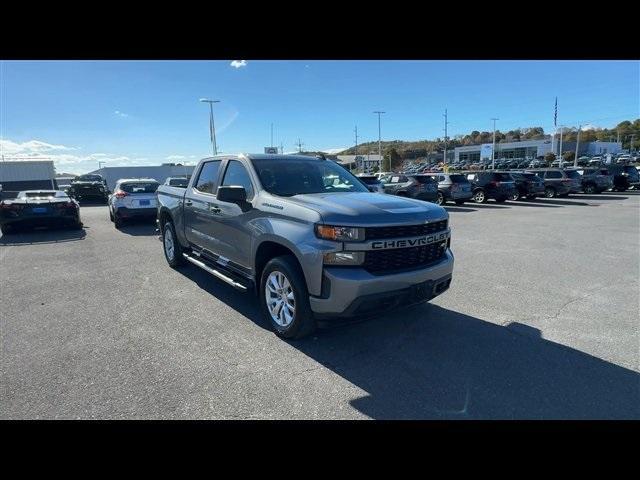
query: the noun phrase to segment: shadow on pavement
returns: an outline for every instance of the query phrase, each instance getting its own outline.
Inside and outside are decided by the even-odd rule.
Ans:
[[[537,203],[545,205],[553,205],[574,206],[599,206],[596,204],[591,204],[583,202],[567,200],[555,199],[549,199],[545,198],[543,199],[537,199],[529,201],[532,203]]]
[[[363,396],[350,402],[359,412],[376,419],[640,419],[640,374],[565,346],[543,339],[539,330],[517,322],[504,327],[431,304],[423,304],[392,314],[351,322],[338,322],[318,330],[313,336],[287,343],[365,392]],[[264,329],[270,328],[262,317],[254,294],[239,292],[197,268],[188,266],[179,270],[206,291]]]
[[[49,228],[20,229],[8,234],[0,236],[0,245],[12,245],[14,246],[21,245],[48,244],[82,240],[86,237],[86,227],[79,229],[71,229],[67,227],[51,227]]]
[[[474,203],[473,206],[474,208],[487,209],[502,209],[511,208],[507,206],[505,205],[507,204],[499,204],[501,205],[495,204],[488,204],[486,203],[482,204]]]
[[[155,217],[153,220],[127,220],[125,224],[118,230],[121,232],[128,235],[135,236],[147,236],[158,235],[156,231]]]
[[[534,202],[538,202],[538,200],[526,200],[524,201],[520,200],[518,201],[511,201],[510,200],[509,205],[513,206],[522,207],[529,207],[552,208],[561,208],[561,206],[559,205],[548,205],[540,203],[532,203]]]
[[[468,207],[458,206],[455,207],[451,206],[442,206],[449,212],[459,212],[463,213],[464,212],[470,212],[477,211],[476,209]]]
[[[629,198],[627,197],[610,195],[606,195],[600,194],[595,195],[577,194],[577,196],[571,198],[579,199],[582,200],[582,199],[589,200],[625,200]]]

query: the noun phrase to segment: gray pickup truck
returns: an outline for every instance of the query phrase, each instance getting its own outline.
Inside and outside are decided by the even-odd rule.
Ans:
[[[161,185],[157,190],[157,218],[167,263],[175,268],[189,261],[239,290],[256,292],[264,316],[278,335],[287,338],[299,338],[314,331],[318,319],[358,316],[427,301],[446,291],[451,282],[454,259],[450,249],[450,231],[447,212],[440,206],[419,200],[372,193],[352,174],[331,160],[299,155],[240,154],[211,157],[200,161],[186,188]]]

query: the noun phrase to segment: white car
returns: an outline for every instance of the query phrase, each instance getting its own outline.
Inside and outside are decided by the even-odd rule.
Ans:
[[[108,202],[109,212],[111,221],[114,222],[116,228],[120,228],[127,219],[155,219],[157,212],[157,202],[156,191],[159,185],[158,180],[145,178],[147,179],[121,179],[117,181],[114,191],[109,197]]]

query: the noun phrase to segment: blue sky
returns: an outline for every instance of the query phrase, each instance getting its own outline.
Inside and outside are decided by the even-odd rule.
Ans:
[[[329,150],[353,146],[355,124],[362,142],[377,139],[377,117],[371,112],[383,109],[382,136],[385,140],[399,139],[408,140],[443,137],[443,109],[449,109],[449,136],[491,129],[490,117],[498,117],[497,127],[504,131],[518,127],[543,126],[547,132],[552,127],[554,99],[558,95],[558,123],[572,126],[583,123],[609,128],[622,120],[640,117],[640,62],[632,61],[251,61],[232,63],[228,61],[92,61],[2,62],[0,69],[0,140],[4,156],[42,155],[56,160],[58,171],[85,172],[96,168],[101,159],[108,165],[153,164],[169,161],[194,162],[211,152],[208,130],[208,107],[197,100],[203,96],[222,100],[214,107],[219,150],[225,153],[258,152],[270,144],[270,124],[274,123],[274,145],[284,144],[285,152],[294,150],[298,137],[308,150]]]

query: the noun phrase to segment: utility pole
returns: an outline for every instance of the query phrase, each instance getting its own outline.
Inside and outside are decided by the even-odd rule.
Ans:
[[[500,119],[497,118],[490,118],[493,122],[493,138],[492,157],[492,170],[495,170],[495,139],[496,125],[496,121]]]
[[[559,167],[562,168],[563,164],[562,149],[563,135],[563,131],[564,127],[562,124],[560,127],[560,135],[559,154]]]
[[[576,149],[574,159],[574,167],[575,167],[579,166],[577,164],[579,145],[581,128],[581,125],[579,125],[577,134]]]
[[[387,112],[379,111],[372,112],[378,115],[378,127],[379,133],[378,148],[379,162],[380,169],[382,169],[382,164],[381,143],[381,114],[385,114]]]
[[[357,168],[357,164],[358,146],[358,137],[357,124],[355,127],[355,156],[354,163],[356,164],[356,168]],[[350,171],[352,168],[350,163],[350,165]]]
[[[213,112],[213,103],[219,103],[219,100],[212,100],[204,98],[200,98],[200,102],[207,103],[210,105],[210,136],[212,144],[212,150],[214,157],[218,153],[217,149],[217,145],[215,132],[215,128]]]
[[[444,134],[445,132],[444,139],[444,162],[445,168],[447,165],[447,128],[449,121],[448,123],[447,109],[445,109],[444,118]]]
[[[304,145],[301,141],[299,137],[297,145],[299,153],[302,153],[302,145]]]

